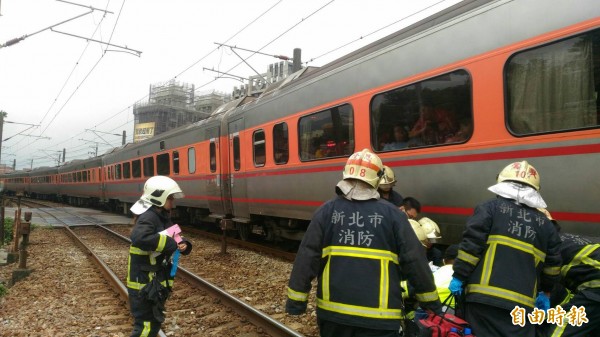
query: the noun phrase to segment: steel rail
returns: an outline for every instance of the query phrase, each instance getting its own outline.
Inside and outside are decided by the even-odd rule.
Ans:
[[[193,285],[219,299],[227,306],[243,317],[247,318],[250,322],[262,329],[271,336],[278,337],[299,337],[303,335],[293,330],[259,310],[238,299],[217,286],[201,278],[182,267],[178,266],[178,275],[184,278]],[[104,226],[98,226],[125,241],[131,243],[130,239]]]

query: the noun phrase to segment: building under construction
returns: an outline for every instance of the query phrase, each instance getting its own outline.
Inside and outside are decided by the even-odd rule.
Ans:
[[[149,98],[147,102],[139,102],[134,105],[133,111],[135,119],[134,122],[134,142],[140,141],[154,136],[175,128],[190,124],[208,117],[212,112],[216,108],[229,100],[227,95],[214,92],[196,96],[193,84],[181,83],[174,80],[171,80],[165,83],[150,85]]]

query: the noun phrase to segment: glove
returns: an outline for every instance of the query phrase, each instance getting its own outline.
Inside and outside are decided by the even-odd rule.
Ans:
[[[308,302],[307,301],[301,302],[303,301],[296,301],[288,298],[286,302],[286,306],[285,311],[290,315],[300,315],[305,313],[306,311]]]
[[[542,310],[547,311],[550,309],[550,300],[548,296],[542,291],[540,291],[535,301],[535,307]]]
[[[453,295],[458,296],[462,294],[463,282],[455,277],[453,277],[450,283],[448,288]]]

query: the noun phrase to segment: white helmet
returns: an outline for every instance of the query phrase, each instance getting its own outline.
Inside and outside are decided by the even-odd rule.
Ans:
[[[131,208],[132,213],[139,215],[143,213],[153,205],[160,207],[165,205],[168,197],[171,195],[175,198],[183,198],[184,194],[176,182],[171,178],[164,176],[154,176],[147,180],[144,186],[144,191],[141,197]]]
[[[426,217],[423,217],[418,221],[421,225],[427,237],[431,243],[435,243],[437,240],[442,238],[441,233],[441,232],[438,225],[432,220]]]
[[[384,165],[383,167],[384,169],[384,173],[379,182],[379,188],[384,191],[388,191],[392,189],[396,182],[394,171],[389,167]]]
[[[424,247],[427,247],[427,243],[428,239],[426,234],[420,223],[415,220],[409,218],[409,222],[418,239]]]
[[[344,168],[343,177],[344,180],[349,179],[353,179],[360,180],[370,185],[375,189],[378,187],[380,179],[384,173],[382,160],[378,156],[367,149],[363,149],[362,151],[354,153],[348,159]]]
[[[505,181],[514,181],[522,183],[530,186],[534,188],[539,191],[540,189],[540,176],[537,170],[530,164],[526,161],[512,163],[505,167],[499,174],[497,178],[498,183]]]

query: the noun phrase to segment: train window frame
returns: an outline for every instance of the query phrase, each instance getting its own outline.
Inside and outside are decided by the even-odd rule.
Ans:
[[[88,182],[88,176],[87,172],[88,174],[87,170],[83,170],[85,171],[82,171],[82,181],[84,182]]]
[[[240,143],[240,139],[239,134],[235,134],[233,137],[232,141],[233,153],[233,162],[234,170],[238,172],[241,168],[241,158]]]
[[[266,134],[263,129],[258,129],[253,132],[253,162],[255,167],[264,167],[266,163]],[[262,135],[262,139],[256,139],[261,135]],[[262,151],[262,156],[261,154]]]
[[[189,147],[188,150],[188,173],[192,174],[196,172],[196,152],[194,147]]]
[[[82,182],[81,171],[77,171],[76,174],[76,181],[78,182]]]
[[[356,140],[354,132],[355,128],[354,107],[349,103],[344,103],[301,116],[298,120],[297,126],[298,134],[298,155],[301,162],[305,162],[325,160],[344,157],[347,157],[353,153],[356,145]],[[303,121],[315,120],[319,115],[329,113],[330,122],[323,124],[321,131],[321,135],[317,137],[309,136],[308,141],[301,138],[305,135]],[[339,133],[345,129],[335,129],[334,123],[340,124],[342,120],[341,116],[333,117],[333,111],[342,109],[347,107],[350,108],[348,118],[348,135],[347,139],[342,139]],[[326,127],[330,124],[333,135],[328,136],[338,138],[331,140],[326,140],[326,143],[320,145],[315,151],[313,143],[325,135]],[[335,150],[342,153],[332,155],[328,155],[331,151],[330,147],[336,147],[340,141],[346,142],[347,149]],[[313,133],[312,124],[309,133]],[[307,145],[310,151],[304,151]],[[311,151],[315,154],[310,155]],[[324,146],[326,151],[323,151]]]
[[[120,163],[115,165],[115,180],[119,180],[122,179],[122,170],[121,165]]]
[[[157,154],[156,157],[156,174],[159,175],[168,176],[170,173],[170,155],[167,151],[167,153]]]
[[[273,160],[276,165],[283,165],[288,163],[289,159],[289,130],[288,126],[286,122],[282,122],[274,125],[272,130],[273,136]]]
[[[147,156],[149,157],[144,157],[142,161],[143,167],[142,166],[143,175],[145,178],[154,176],[155,168],[154,157],[152,156]]]
[[[370,136],[371,148],[377,153],[384,153],[462,144],[466,143],[472,138],[474,129],[473,106],[473,81],[470,71],[460,68],[374,94],[369,104]],[[429,122],[424,119],[426,113],[437,120],[433,123],[435,130],[428,128]],[[384,112],[385,102],[393,111]],[[439,85],[440,82],[456,83],[456,85]],[[388,99],[386,95],[396,98],[397,102]],[[438,125],[444,125],[446,129],[438,129]],[[452,96],[453,102],[447,98]],[[397,135],[402,139],[394,139]],[[461,93],[457,91],[464,87]],[[390,136],[387,141],[386,134]]]
[[[172,159],[173,173],[174,175],[178,175],[180,170],[179,153],[179,151],[176,151],[176,150],[172,152]]]
[[[600,71],[600,62],[590,56],[600,53],[600,29],[595,29],[517,51],[509,56],[504,64],[503,71],[504,101],[504,120],[507,131],[515,137],[527,137],[595,129],[600,128],[600,83],[591,83]],[[535,90],[527,89],[527,95],[515,100],[523,104],[523,101],[530,100],[535,102],[537,106],[527,106],[513,112],[512,81],[517,82],[516,75],[512,74],[512,66],[516,59],[529,54],[537,55],[542,62],[536,62],[526,68],[528,86],[535,86],[535,75],[534,70],[538,64],[548,65],[548,67],[537,71],[541,76],[540,82],[544,83],[545,90],[538,90],[544,92],[546,97],[552,97],[552,100],[545,100],[537,95]],[[574,90],[562,90],[559,95],[552,91],[556,87],[551,85],[553,77],[548,78],[559,71],[562,89],[574,87],[573,82],[584,86],[585,79],[581,78],[571,81],[565,81],[568,75],[584,73],[587,66],[591,69],[588,83],[589,89],[587,100],[571,101],[563,101],[569,95],[564,92]],[[590,59],[591,64],[583,67],[578,71],[564,72],[565,63],[572,68],[579,60],[574,60],[577,51],[584,45],[581,37],[589,37],[591,41],[588,46],[589,52],[589,57],[583,57],[584,60]],[[569,109],[578,110],[580,116],[576,117],[582,120],[589,119],[587,124],[576,126],[567,126],[566,124],[573,121],[575,113],[564,113]],[[540,107],[546,110],[540,112],[539,102],[551,105],[560,99],[564,102],[561,106],[552,107]],[[551,48],[557,48],[562,45],[566,47],[561,49],[568,52],[562,56]],[[567,54],[573,57],[558,65],[556,60],[563,60]],[[544,58],[540,55],[549,50],[555,53],[547,53],[551,58]],[[555,127],[547,125],[560,123],[560,126]],[[557,69],[555,72],[547,69],[551,67]],[[570,46],[566,46],[570,41],[574,41]],[[552,119],[553,114],[557,117]],[[517,126],[518,122],[523,125]]]
[[[211,173],[217,172],[216,171],[217,167],[216,152],[216,141],[212,138],[209,143],[209,168]]]
[[[132,161],[132,178],[141,178],[142,176],[142,166],[141,159],[136,159]]]
[[[130,179],[131,177],[131,163],[127,161],[123,163],[123,178],[126,179]]]

